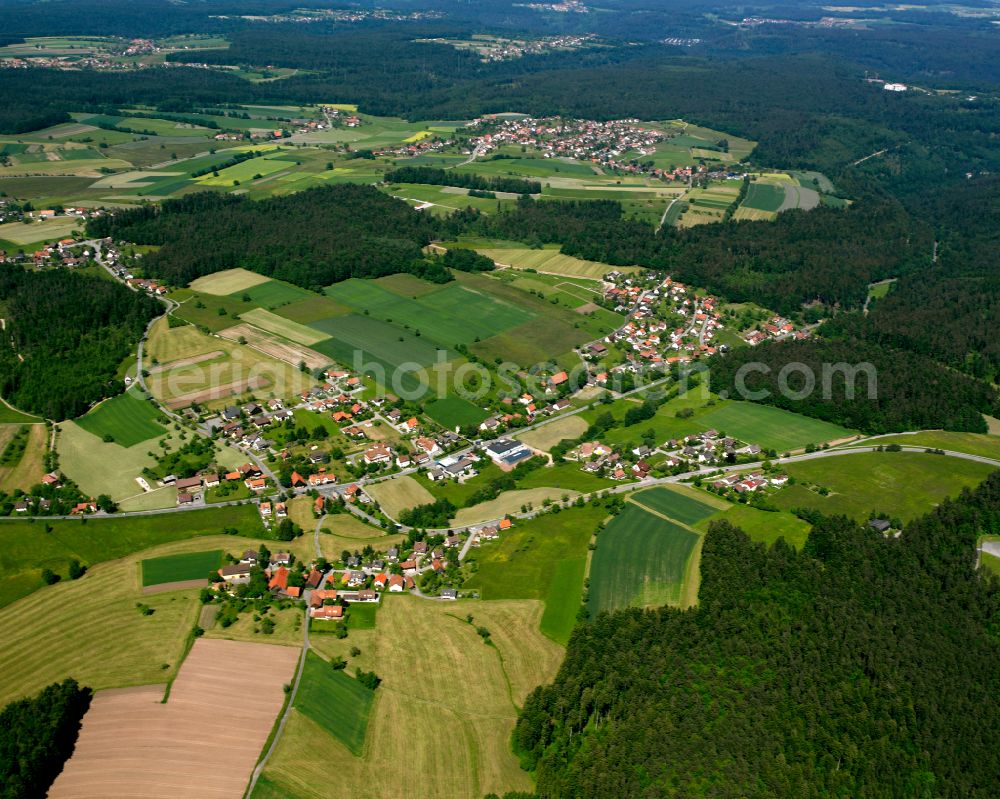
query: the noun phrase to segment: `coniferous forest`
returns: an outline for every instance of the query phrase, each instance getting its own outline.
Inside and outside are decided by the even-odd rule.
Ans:
[[[625,797],[904,797],[972,799],[995,796],[1000,763],[994,724],[1000,712],[1000,673],[997,669],[1000,584],[975,567],[977,535],[1000,533],[1000,473],[907,526],[900,538],[888,538],[841,516],[818,521],[801,553],[780,541],[769,550],[726,522],[714,523],[704,541],[698,609],[625,610],[577,627],[555,683],[537,689],[527,700],[515,733],[524,764],[536,770],[539,796],[545,799]]]
[[[7,319],[3,345],[0,349],[0,395],[21,409],[55,420],[76,417],[100,399],[120,393],[124,385],[116,376],[120,363],[133,351],[147,324],[163,310],[159,302],[118,283],[66,271],[31,272],[9,268],[0,270],[0,304]]]
[[[33,697],[8,704],[0,713],[0,795],[5,799],[43,799],[52,783],[73,751],[82,719],[90,704],[91,692],[89,688],[80,687],[75,680],[68,679],[60,683],[52,684]]]
[[[185,285],[199,276],[238,266],[314,290],[351,277],[376,277],[406,271],[447,279],[441,267],[425,264],[421,251],[436,230],[434,221],[403,203],[368,186],[347,184],[311,189],[294,194],[257,201],[204,192],[90,221],[87,230],[94,237],[110,236],[142,244],[164,245],[144,260],[146,272],[175,285]]]

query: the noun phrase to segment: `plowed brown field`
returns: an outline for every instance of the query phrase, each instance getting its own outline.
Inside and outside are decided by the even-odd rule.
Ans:
[[[173,799],[180,796],[197,796],[206,799],[240,799],[284,699],[283,685],[291,679],[300,650],[295,648],[221,640],[198,639],[177,676],[167,703],[162,705],[163,686],[151,686],[98,692],[84,720],[75,751],[49,792],[50,799]]]

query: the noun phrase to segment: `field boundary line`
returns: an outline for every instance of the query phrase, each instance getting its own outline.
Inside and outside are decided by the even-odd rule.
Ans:
[[[703,532],[697,530],[689,525],[674,518],[670,517],[663,513],[655,510],[640,502],[632,496],[628,496],[625,501],[632,504],[653,515],[671,523],[675,524],[700,537],[704,536]]]

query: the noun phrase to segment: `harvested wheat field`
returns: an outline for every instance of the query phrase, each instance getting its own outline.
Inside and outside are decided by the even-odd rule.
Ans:
[[[218,332],[220,337],[233,341],[238,341],[242,338],[247,345],[267,355],[297,368],[303,362],[311,371],[330,364],[330,358],[307,347],[291,343],[274,334],[269,333],[249,324],[241,324]]]
[[[173,799],[187,794],[212,799],[240,799],[284,700],[283,685],[292,678],[299,653],[297,648],[219,640],[197,640],[173,685],[168,703],[161,705],[162,685],[98,692],[84,720],[75,751],[49,792],[50,799],[110,799],[130,797]]]

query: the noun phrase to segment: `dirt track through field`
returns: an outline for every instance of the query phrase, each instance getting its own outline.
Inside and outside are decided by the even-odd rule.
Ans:
[[[163,685],[98,692],[84,720],[75,751],[49,792],[49,799],[175,799],[179,796],[197,796],[206,799],[240,799],[263,746],[284,701],[283,684],[291,680],[300,651],[296,648],[233,641],[197,639],[173,686],[168,703],[162,705]]]
[[[142,587],[142,593],[147,595],[187,589],[206,587],[206,579],[193,579],[195,580],[177,581]]]

